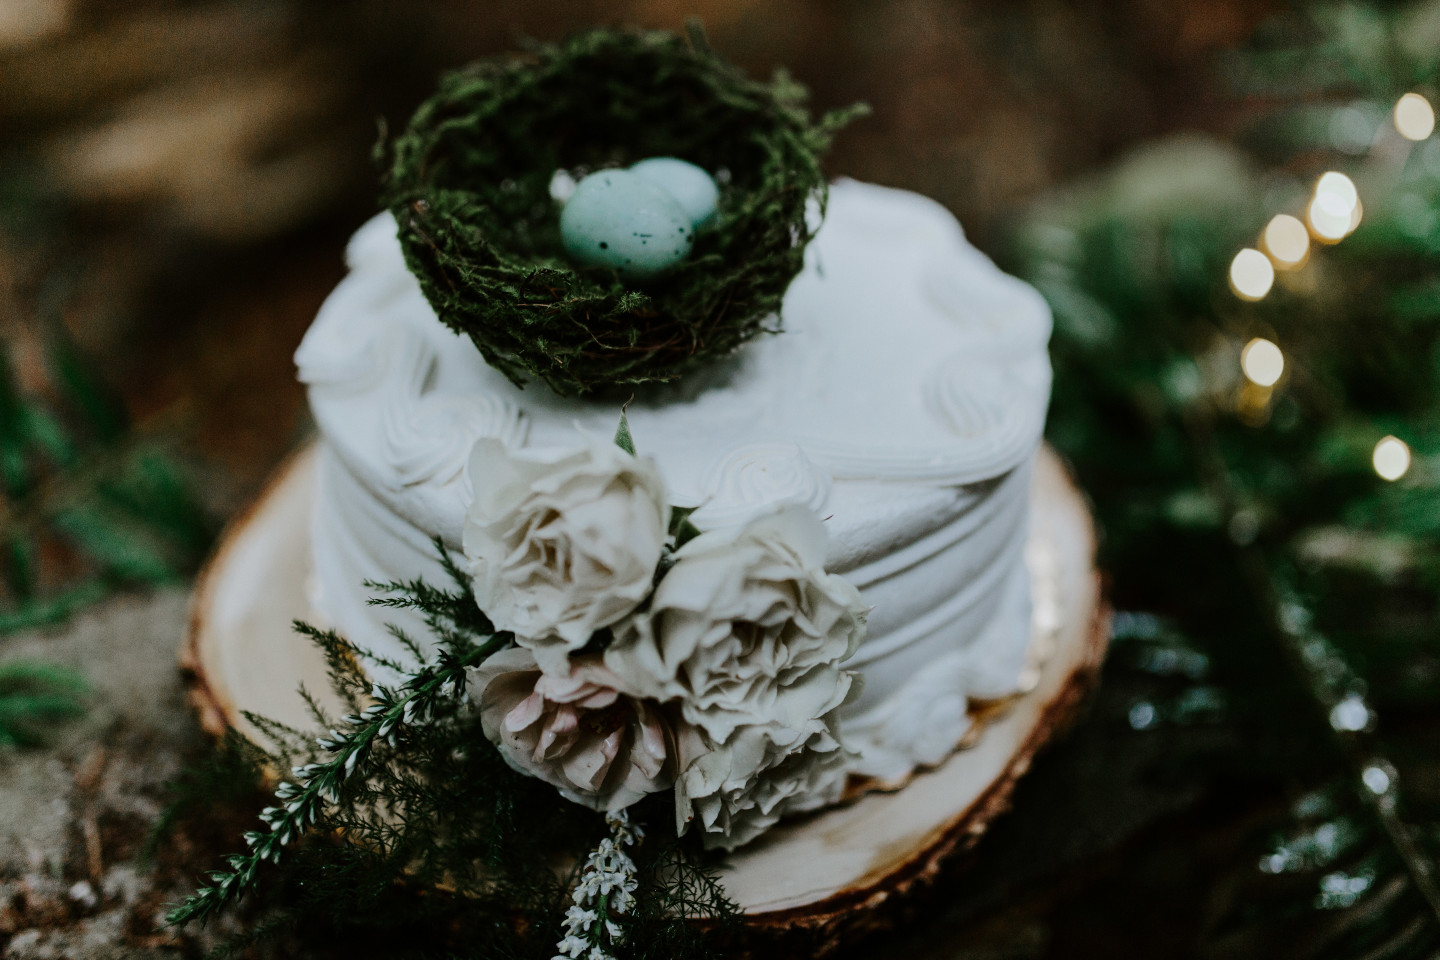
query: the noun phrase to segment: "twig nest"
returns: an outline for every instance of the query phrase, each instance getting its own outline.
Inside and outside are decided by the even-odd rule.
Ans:
[[[562,394],[617,393],[634,384],[674,379],[714,358],[728,355],[757,333],[778,330],[782,295],[803,264],[803,251],[816,226],[805,215],[812,197],[823,207],[825,186],[818,157],[856,108],[811,122],[802,88],[782,76],[767,84],[748,79],[712,53],[700,37],[622,30],[596,30],[509,59],[483,61],[443,78],[439,91],[419,108],[407,129],[390,144],[383,200],[396,216],[407,262],[443,323],[471,338],[486,360],[518,384],[538,378]],[[636,180],[659,188],[644,201],[645,233],[665,219],[675,240],[614,253],[614,241],[594,235],[591,250],[562,240],[562,206],[571,211],[596,171],[609,176],[609,190],[642,195]],[[551,194],[558,170],[579,181],[567,205]],[[590,235],[595,210],[570,213],[577,236]],[[682,240],[689,253],[658,268]],[[724,170],[729,176],[718,186],[709,174]]]

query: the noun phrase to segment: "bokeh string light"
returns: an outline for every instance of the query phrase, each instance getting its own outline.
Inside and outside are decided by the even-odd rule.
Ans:
[[[1318,179],[1314,191],[1316,198],[1323,197],[1331,199],[1339,209],[1351,210],[1359,200],[1358,190],[1352,179],[1346,175],[1337,171],[1328,171]]]
[[[1254,338],[1241,351],[1241,368],[1246,378],[1259,387],[1271,387],[1279,381],[1284,371],[1285,363],[1283,353],[1274,342],[1261,338]]]
[[[1435,129],[1435,114],[1432,106],[1425,97],[1417,93],[1412,92],[1404,94],[1397,102],[1393,111],[1394,124],[1398,132],[1407,139],[1413,141],[1421,141],[1427,139]]]
[[[1363,217],[1363,205],[1355,180],[1340,171],[1329,170],[1318,178],[1304,212],[1304,220],[1289,214],[1277,214],[1266,224],[1256,248],[1242,248],[1231,261],[1228,273],[1230,289],[1237,298],[1252,303],[1264,299],[1274,287],[1277,271],[1299,270],[1309,260],[1311,239],[1325,245],[1339,243],[1358,228]],[[1267,389],[1278,383],[1285,369],[1285,358],[1279,347],[1270,340],[1255,337],[1241,351],[1241,371],[1253,385]],[[1392,111],[1395,130],[1407,140],[1418,142],[1429,138],[1435,130],[1434,108],[1422,94],[1410,92],[1399,97]],[[1410,468],[1410,448],[1396,437],[1386,437],[1377,444],[1373,457],[1375,472],[1388,481],[1398,479]],[[1259,401],[1262,405],[1269,404],[1268,392]]]
[[[1270,291],[1275,279],[1275,271],[1269,258],[1258,250],[1246,247],[1237,254],[1232,261],[1229,274],[1232,287],[1236,295],[1246,300],[1257,301],[1261,299]]]
[[[1327,243],[1336,243],[1348,236],[1359,224],[1361,209],[1357,188],[1352,180],[1344,174],[1336,171],[1329,171],[1322,175],[1317,182],[1307,213],[1311,231],[1317,240]]]
[[[1288,214],[1278,214],[1270,220],[1262,233],[1258,249],[1243,248],[1230,263],[1229,278],[1232,292],[1241,299],[1253,302],[1263,299],[1273,287],[1276,270],[1293,270],[1303,266],[1309,256],[1311,238],[1323,244],[1338,243],[1357,229],[1363,217],[1363,206],[1356,183],[1344,173],[1332,170],[1319,176],[1304,212],[1304,220]],[[1428,139],[1436,129],[1433,105],[1421,94],[1409,91],[1398,99],[1392,111],[1395,129],[1405,139],[1416,142]]]
[[[1312,232],[1317,240],[1327,243],[1337,242],[1346,236],[1351,218],[1349,211],[1337,211],[1333,205],[1333,199],[1329,200],[1316,196],[1311,202],[1307,212],[1307,217]]]
[[[1382,478],[1388,481],[1396,481],[1408,472],[1412,459],[1409,446],[1402,440],[1392,435],[1383,438],[1377,442],[1372,455],[1372,462],[1376,473]]]
[[[1263,246],[1276,267],[1282,269],[1292,269],[1302,264],[1308,255],[1310,240],[1309,233],[1304,224],[1296,217],[1286,214],[1274,216],[1265,229],[1262,239]]]
[[[1165,515],[1176,526],[1206,524],[1238,548],[1255,598],[1276,612],[1281,644],[1323,714],[1363,804],[1376,815],[1408,881],[1440,918],[1440,895],[1433,851],[1416,846],[1410,826],[1400,818],[1400,773],[1376,748],[1384,695],[1370,700],[1366,680],[1346,664],[1351,644],[1373,629],[1396,643],[1430,639],[1429,620],[1361,624],[1351,586],[1362,573],[1383,590],[1415,591],[1419,572],[1431,574],[1423,537],[1432,525],[1411,521],[1434,480],[1425,420],[1402,429],[1404,409],[1366,409],[1360,396],[1399,406],[1425,372],[1414,366],[1434,351],[1409,328],[1434,312],[1435,188],[1440,162],[1432,100],[1396,92],[1331,104],[1328,144],[1348,156],[1336,171],[1308,167],[1324,147],[1316,120],[1326,111],[1307,102],[1304,129],[1292,132],[1310,151],[1291,158],[1314,172],[1299,180],[1283,174],[1257,177],[1256,194],[1278,199],[1283,208],[1241,211],[1242,231],[1260,227],[1259,235],[1212,251],[1210,283],[1224,276],[1234,300],[1215,304],[1213,337],[1202,346],[1163,334],[1164,349],[1177,355],[1159,369],[1167,397],[1189,405],[1200,392],[1173,371],[1196,369],[1205,387],[1207,419],[1181,417],[1180,435],[1193,446],[1210,513],[1172,494]],[[1357,868],[1353,858],[1321,878],[1320,910],[1355,904],[1373,887],[1403,890],[1395,876]],[[1133,705],[1127,719],[1134,729],[1149,729],[1167,719],[1162,706],[1146,701]],[[1125,288],[1126,304],[1106,303],[1115,316],[1149,318],[1155,299],[1135,297]],[[1364,394],[1382,362],[1401,365],[1393,393]],[[1289,857],[1273,855],[1261,863],[1266,873],[1290,872]],[[1101,273],[1088,289],[1105,301],[1111,276]],[[1311,621],[1344,636],[1344,647],[1331,643]],[[1396,418],[1381,429],[1362,424],[1372,415]],[[1137,539],[1149,536],[1149,517],[1134,521]],[[1322,514],[1308,506],[1329,501],[1342,509]],[[1375,925],[1383,937],[1393,928],[1388,915]],[[1360,243],[1346,239],[1369,217]],[[1219,429],[1209,413],[1224,413],[1228,421]],[[1423,827],[1427,844],[1435,828],[1433,816]],[[1332,583],[1345,586],[1345,596],[1328,595]],[[1411,446],[1386,430],[1407,434]],[[1401,331],[1388,326],[1392,310]]]

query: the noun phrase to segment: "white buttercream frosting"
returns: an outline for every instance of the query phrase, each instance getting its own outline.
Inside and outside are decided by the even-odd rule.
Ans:
[[[674,503],[699,508],[692,517],[703,530],[739,525],[776,503],[800,503],[824,518],[829,540],[827,568],[851,580],[871,607],[868,636],[849,665],[865,675],[864,693],[845,709],[844,734],[861,753],[858,771],[889,779],[943,758],[966,732],[968,699],[1013,692],[1024,668],[1031,617],[1024,557],[1031,461],[1039,442],[1049,395],[1049,310],[1034,289],[1004,274],[969,244],[950,213],[916,194],[844,180],[832,187],[827,216],[783,305],[784,333],[755,340],[735,356],[676,385],[642,389],[627,412],[638,449],[655,460]],[[471,490],[467,455],[477,439],[491,436],[512,447],[564,448],[614,433],[618,405],[558,397],[537,383],[521,391],[485,363],[472,344],[441,325],[402,260],[392,219],[382,213],[359,230],[347,250],[351,272],[326,302],[295,356],[323,441],[314,529],[314,602],[321,617],[378,655],[403,661],[405,651],[383,628],[387,620],[423,640],[423,624],[365,605],[367,581],[443,577],[429,540],[437,536],[458,550]]]

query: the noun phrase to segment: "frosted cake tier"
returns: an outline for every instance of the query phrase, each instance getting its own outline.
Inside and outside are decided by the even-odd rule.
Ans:
[[[968,728],[967,702],[1011,694],[1024,668],[1032,617],[1025,557],[1031,472],[1049,397],[1049,311],[1035,290],[1004,274],[966,241],[958,224],[940,205],[914,194],[843,180],[832,186],[827,216],[783,305],[784,332],[754,341],[734,357],[679,384],[640,390],[627,411],[640,454],[654,458],[676,503],[699,507],[692,519],[705,530],[742,522],[777,502],[802,502],[827,520],[830,571],[847,577],[873,607],[867,639],[848,666],[864,673],[864,692],[846,710],[842,732],[861,754],[856,771],[890,781],[945,758]],[[440,324],[401,258],[393,220],[382,214],[358,231],[348,250],[350,274],[328,299],[295,356],[322,437],[312,528],[311,604],[320,616],[353,640],[385,658],[406,659],[385,622],[423,639],[425,628],[397,611],[368,607],[365,581],[443,578],[430,540],[437,536],[457,550],[470,492],[466,463],[474,440],[489,435],[518,446],[559,447],[615,432],[618,403],[560,398],[537,383],[521,391],[485,363],[471,343]]]

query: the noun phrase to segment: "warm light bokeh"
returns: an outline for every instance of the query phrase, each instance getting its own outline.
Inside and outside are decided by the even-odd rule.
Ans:
[[[1270,387],[1277,383],[1283,374],[1285,362],[1281,349],[1274,343],[1264,338],[1254,338],[1244,347],[1241,354],[1241,364],[1242,370],[1247,379],[1261,387]]]
[[[1229,273],[1232,288],[1236,295],[1246,300],[1255,301],[1262,299],[1272,287],[1275,277],[1274,269],[1269,258],[1258,250],[1250,248],[1240,250],[1232,261]]]
[[[1435,114],[1432,106],[1424,96],[1411,92],[1404,95],[1397,101],[1393,113],[1394,124],[1399,133],[1406,138],[1413,141],[1421,141],[1427,139],[1435,129]]]
[[[1353,181],[1345,174],[1335,171],[1329,171],[1322,175],[1317,182],[1314,193],[1316,197],[1333,197],[1336,201],[1336,209],[1343,208],[1348,212],[1358,201],[1358,191]]]
[[[1405,442],[1394,436],[1386,436],[1377,443],[1373,452],[1372,460],[1375,471],[1382,478],[1389,481],[1398,480],[1408,472],[1411,464],[1411,450]]]
[[[1337,196],[1327,194],[1315,196],[1306,210],[1311,232],[1316,238],[1329,243],[1337,242],[1349,234],[1354,215],[1354,206],[1345,206]]]
[[[1311,232],[1315,238],[1327,243],[1335,243],[1349,235],[1359,224],[1361,209],[1357,189],[1353,181],[1343,173],[1329,171],[1322,175],[1317,182],[1312,200],[1307,209],[1307,217]]]
[[[1266,227],[1263,236],[1263,244],[1270,256],[1280,267],[1291,267],[1300,264],[1307,256],[1310,240],[1308,230],[1300,220],[1287,214],[1281,214],[1274,217]]]

